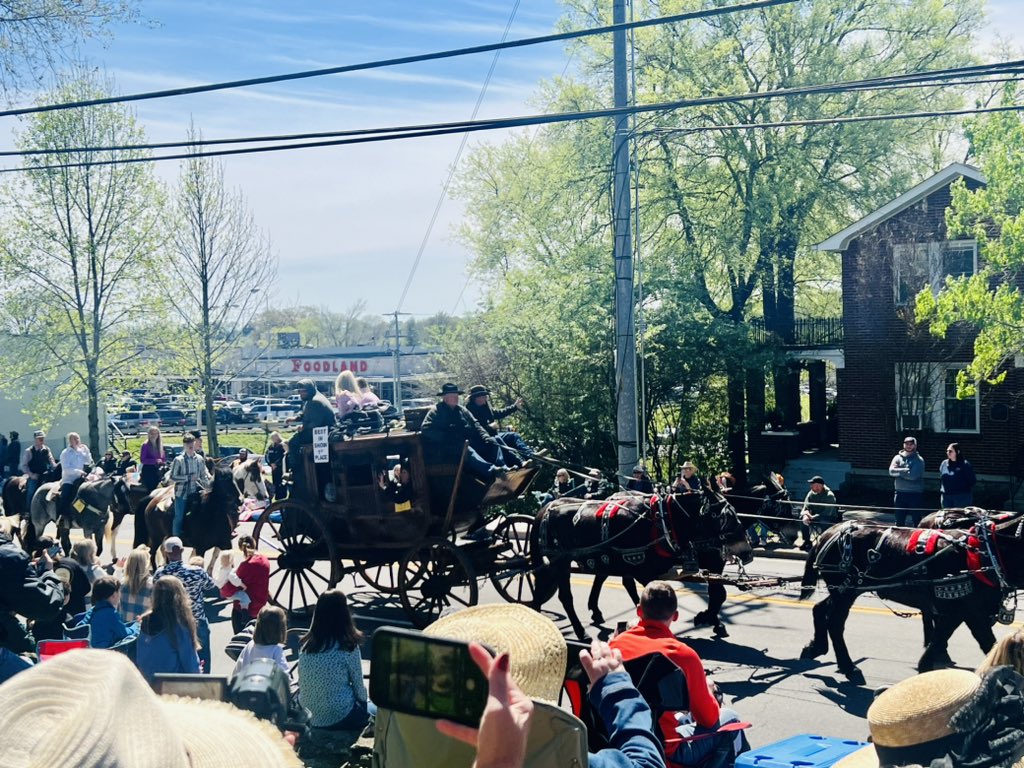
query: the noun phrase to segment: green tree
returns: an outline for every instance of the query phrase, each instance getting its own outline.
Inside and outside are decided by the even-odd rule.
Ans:
[[[100,419],[103,394],[121,391],[153,364],[152,348],[160,348],[153,335],[139,343],[138,328],[154,328],[164,308],[164,293],[153,283],[160,270],[157,257],[163,238],[159,223],[163,197],[148,163],[97,165],[115,154],[74,151],[60,157],[75,166],[43,170],[30,165],[5,188],[3,200],[7,215],[0,255],[0,314],[6,334],[3,345],[5,363],[0,370],[5,389],[34,394],[33,412],[42,423],[87,404],[89,445],[96,455],[100,448]],[[145,136],[131,112],[121,104],[32,115],[17,140],[20,148],[50,150],[145,143]],[[45,97],[47,101],[67,101],[103,97],[111,92],[94,78],[86,77],[64,85]],[[117,152],[117,158],[147,157],[140,151]],[[37,165],[52,162],[52,157],[36,161]]]
[[[7,0],[0,4],[0,89],[7,93],[16,92],[22,85],[40,85],[74,54],[77,44],[89,38],[105,34],[110,24],[135,19],[137,2],[133,0]]]
[[[979,269],[973,276],[947,277],[937,294],[927,286],[916,298],[916,315],[918,322],[926,323],[934,335],[943,338],[955,327],[968,328],[976,332],[971,364],[958,375],[958,393],[962,396],[974,395],[977,382],[999,384],[1006,378],[1008,366],[1024,351],[1024,297],[1020,291],[1024,280],[1024,124],[1018,112],[994,114],[974,121],[968,132],[972,154],[977,160],[986,178],[986,186],[971,191],[962,180],[954,184],[952,204],[945,217],[950,238],[965,237],[977,240]],[[1006,103],[1015,103],[1016,89],[1008,89]]]
[[[258,228],[242,194],[227,187],[222,164],[208,158],[192,157],[184,161],[180,174],[171,240],[173,255],[169,262],[174,288],[173,306],[181,329],[186,369],[195,372],[195,386],[201,401],[209,436],[209,452],[216,458],[218,449],[214,403],[227,362],[234,357],[240,339],[260,308],[276,276],[277,260],[266,235]]]

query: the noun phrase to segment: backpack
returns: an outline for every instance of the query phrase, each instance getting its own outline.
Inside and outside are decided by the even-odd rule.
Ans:
[[[477,752],[473,747],[439,733],[433,720],[382,709],[378,709],[374,727],[373,768],[471,768]],[[524,768],[586,768],[588,762],[585,726],[577,717],[551,704],[535,701]]]

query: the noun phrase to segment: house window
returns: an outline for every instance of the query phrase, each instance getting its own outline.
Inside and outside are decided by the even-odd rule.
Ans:
[[[896,363],[897,429],[901,431],[914,430],[927,430],[937,432],[978,432],[980,406],[979,395],[963,400],[956,398],[956,377],[961,368],[956,365],[921,362]]]
[[[938,292],[947,276],[960,277],[974,275],[977,270],[977,248],[975,240],[962,241],[898,244],[893,247],[894,285],[894,299],[897,306],[904,306],[913,302],[917,293],[926,286],[931,286],[933,291]]]

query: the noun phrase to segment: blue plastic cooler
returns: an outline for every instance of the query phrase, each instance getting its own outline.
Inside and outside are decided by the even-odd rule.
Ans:
[[[828,768],[843,758],[867,745],[867,742],[840,739],[811,735],[799,735],[762,747],[753,749],[738,756],[735,763],[736,768]]]

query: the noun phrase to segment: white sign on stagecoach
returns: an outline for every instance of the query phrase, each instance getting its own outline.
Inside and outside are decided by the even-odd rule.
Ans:
[[[329,427],[318,427],[313,429],[313,438],[312,442],[313,448],[314,463],[319,464],[325,464],[329,463],[329,452],[328,439]]]

